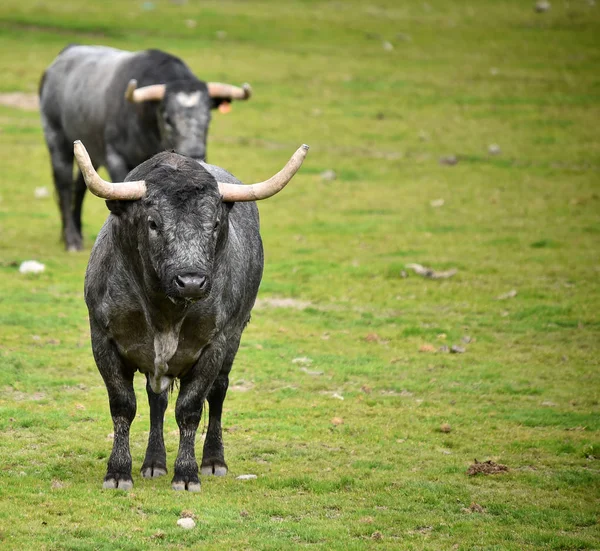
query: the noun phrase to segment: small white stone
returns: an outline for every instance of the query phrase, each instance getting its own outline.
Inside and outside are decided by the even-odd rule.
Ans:
[[[499,145],[494,143],[488,146],[488,153],[491,155],[497,155],[501,153],[501,149]]]
[[[178,519],[177,524],[179,526],[184,529],[192,529],[194,528],[196,524],[194,520],[191,518],[186,517]]]
[[[34,260],[23,261],[19,268],[19,272],[23,274],[32,273],[42,273],[45,269],[45,265],[38,262]]]
[[[383,49],[386,51],[392,51],[394,48],[393,44],[388,41],[384,41],[383,44]]]
[[[292,359],[292,363],[295,364],[305,366],[310,366],[312,363],[312,359],[311,359],[307,357],[300,357]]]
[[[240,475],[236,477],[236,480],[249,480],[256,479],[257,477],[257,475],[253,474],[243,474],[245,475]]]
[[[430,201],[430,205],[435,208],[438,208],[444,205],[445,201],[444,199],[440,198],[441,199],[437,199]]]
[[[49,197],[50,195],[49,191],[47,187],[36,187],[34,191],[34,197],[37,199],[41,199]]]

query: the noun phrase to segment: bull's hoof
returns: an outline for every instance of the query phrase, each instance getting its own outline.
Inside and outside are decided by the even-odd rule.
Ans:
[[[133,480],[130,478],[123,478],[116,475],[107,475],[104,480],[103,485],[103,489],[115,489],[127,491],[133,489]]]
[[[158,466],[142,466],[141,473],[143,478],[157,478],[163,476],[167,474],[167,468]]]
[[[184,491],[186,490],[192,492],[200,492],[201,488],[200,482],[197,481],[172,480],[172,489],[176,491]]]
[[[223,460],[219,459],[203,459],[201,466],[201,474],[204,476],[224,476],[228,473],[228,468],[226,464]]]

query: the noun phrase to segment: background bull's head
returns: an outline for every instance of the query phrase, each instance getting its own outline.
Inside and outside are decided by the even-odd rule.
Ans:
[[[233,99],[249,99],[251,92],[249,85],[245,85],[241,88],[223,83],[207,83],[197,80],[182,80],[137,88],[137,81],[131,80],[124,96],[130,101],[136,103],[151,101],[158,101],[156,115],[163,149],[172,149],[183,155],[199,160],[205,160],[207,135],[211,117],[211,110],[228,103]]]

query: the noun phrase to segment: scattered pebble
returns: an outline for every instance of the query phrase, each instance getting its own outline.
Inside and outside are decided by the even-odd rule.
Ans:
[[[384,41],[383,44],[383,49],[386,51],[392,51],[394,48],[393,44],[388,41]]]
[[[534,8],[537,13],[543,13],[547,11],[551,8],[550,2],[546,0],[538,0],[536,3]]]
[[[461,354],[465,352],[465,348],[457,345],[452,345],[451,349],[450,347],[450,352],[456,354]]]
[[[499,145],[494,143],[495,144],[490,144],[488,147],[488,153],[491,155],[498,155],[501,153],[501,149]]]
[[[443,423],[440,427],[440,431],[444,433],[448,433],[451,432],[452,429],[450,424],[448,423]]]
[[[430,201],[430,205],[435,208],[438,208],[444,205],[445,201],[444,199],[440,198],[438,199],[437,199]]]
[[[449,351],[449,347],[447,345],[443,345],[437,350],[442,353],[448,353]]]
[[[236,477],[236,480],[250,480],[257,479],[257,475],[253,474],[244,474]]]
[[[292,359],[292,363],[295,364],[305,366],[310,366],[312,363],[312,359],[311,359],[307,357],[300,357]]]
[[[412,263],[406,265],[406,269],[407,268],[414,270],[417,274],[427,278],[434,279],[443,279],[451,277],[457,273],[458,269],[452,269],[444,271],[434,271],[433,269],[425,267],[419,264]]]
[[[467,335],[463,336],[462,339],[461,339],[463,343],[468,344],[472,342],[472,338],[470,336]]]
[[[424,344],[419,347],[419,352],[435,352],[435,346],[434,346],[430,344]]]
[[[310,370],[305,367],[303,367],[299,370],[311,376],[320,376],[324,374],[324,372],[322,371]]]
[[[336,392],[332,394],[332,396],[333,398],[338,399],[343,401],[344,399],[344,397],[340,394]]]
[[[332,418],[331,422],[334,426],[338,426],[344,423],[343,419],[340,417],[335,417],[333,418]]]
[[[513,289],[496,297],[498,301],[499,300],[505,300],[511,298],[515,298],[513,297],[517,296],[517,290]]]
[[[330,169],[323,171],[320,175],[321,179],[324,181],[331,181],[335,180],[337,177],[335,170]]]
[[[383,536],[381,532],[379,531],[375,531],[371,536],[372,539],[377,540],[382,540],[383,538]]]
[[[184,529],[192,529],[194,528],[196,524],[194,520],[193,519],[188,517],[183,517],[185,518],[181,518],[177,521],[177,525]]]
[[[51,195],[47,187],[41,186],[43,187],[36,187],[34,191],[34,196],[36,199],[40,199],[47,198]]]
[[[19,272],[23,274],[32,273],[36,274],[45,271],[45,265],[34,260],[29,260],[21,263],[19,268]]]
[[[454,155],[448,155],[450,156],[445,156],[440,158],[439,161],[440,164],[445,165],[452,166],[457,164],[458,162],[458,158]]]
[[[194,28],[197,26],[197,22],[193,19],[186,19],[185,21],[185,25],[189,28]]]

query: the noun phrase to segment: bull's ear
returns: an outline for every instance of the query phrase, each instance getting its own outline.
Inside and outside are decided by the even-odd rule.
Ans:
[[[131,201],[119,200],[106,200],[105,202],[107,207],[113,215],[119,216],[125,213],[128,207],[131,203]]]
[[[231,99],[227,98],[219,98],[211,97],[211,109],[218,109],[222,114],[228,113],[231,109]]]

